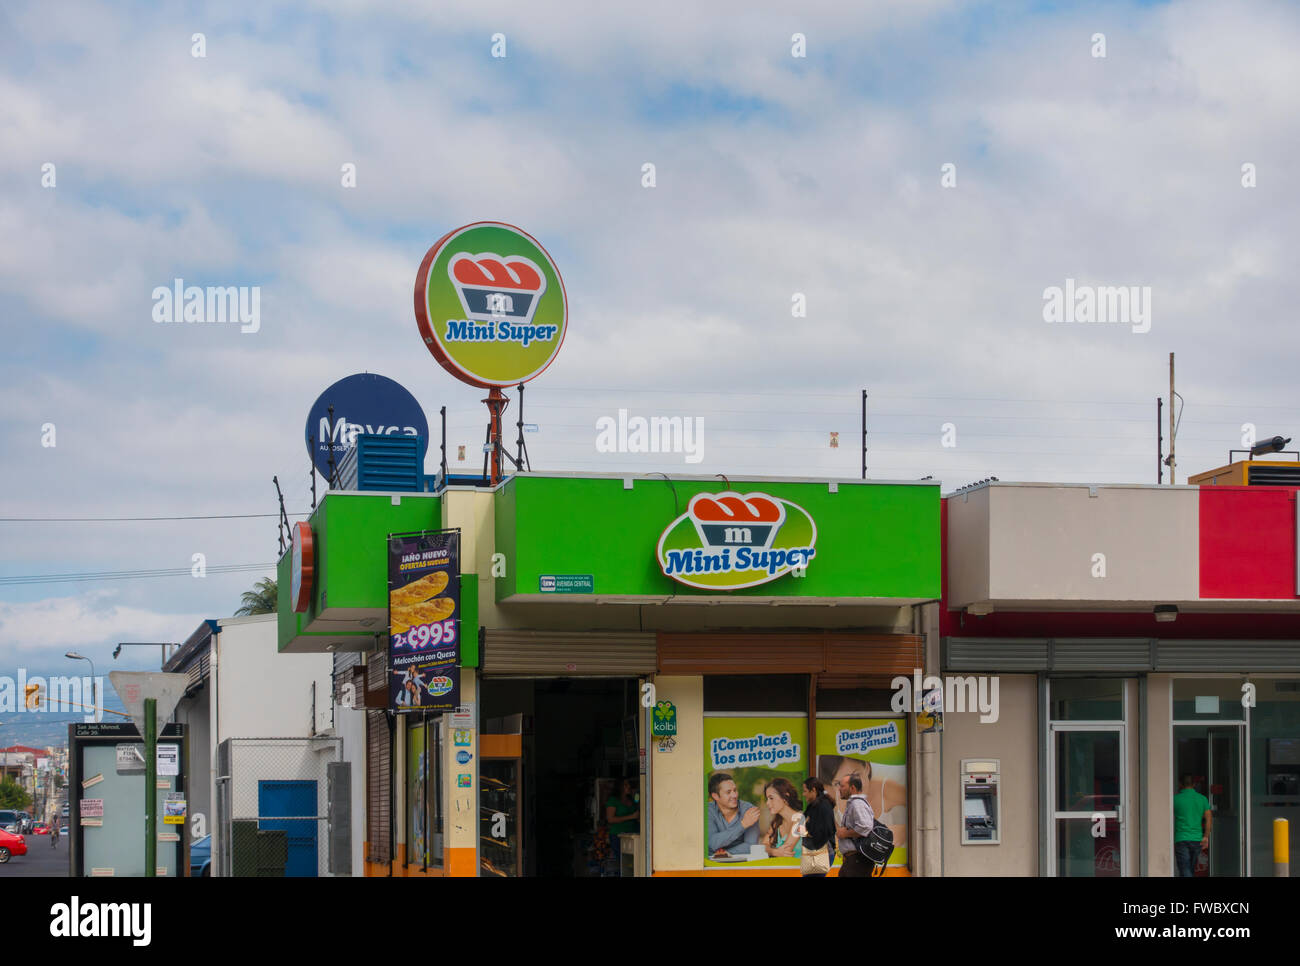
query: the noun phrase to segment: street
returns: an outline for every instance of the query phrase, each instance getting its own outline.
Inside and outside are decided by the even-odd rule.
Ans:
[[[28,846],[28,854],[20,856],[12,856],[7,863],[0,865],[0,878],[6,878],[27,876],[48,877],[68,877],[69,871],[68,839],[60,837],[57,845],[52,847],[48,836],[29,835],[24,837]]]

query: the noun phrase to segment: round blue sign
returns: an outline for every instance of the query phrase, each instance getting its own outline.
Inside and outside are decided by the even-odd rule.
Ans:
[[[468,763],[471,760],[472,756],[469,752],[463,750],[458,752],[457,751],[456,759],[459,764],[464,765]]]
[[[336,470],[347,451],[351,449],[357,435],[364,434],[419,436],[423,439],[420,455],[422,465],[428,448],[429,432],[425,414],[414,396],[399,383],[377,374],[364,373],[349,376],[333,384],[320,395],[310,410],[303,438],[316,468],[325,478],[329,478],[330,440],[333,439],[333,459]],[[331,427],[328,408],[333,407],[333,423]]]

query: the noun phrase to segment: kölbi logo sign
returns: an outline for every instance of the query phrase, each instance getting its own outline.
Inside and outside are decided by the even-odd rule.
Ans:
[[[777,579],[797,569],[805,568],[815,555],[816,526],[810,514],[795,503],[763,492],[740,493],[729,491],[718,493],[701,493],[692,498],[685,513],[672,522],[661,535],[656,553],[663,574],[679,582],[699,589],[732,590],[760,585]]]
[[[323,391],[309,411],[304,437],[315,466],[322,476],[329,478],[329,456],[332,442],[334,468],[338,467],[345,452],[352,447],[360,434],[417,436],[424,440],[420,455],[422,462],[427,451],[429,436],[427,419],[417,400],[399,383],[377,374],[363,373],[346,377]],[[333,406],[332,424],[329,410]]]

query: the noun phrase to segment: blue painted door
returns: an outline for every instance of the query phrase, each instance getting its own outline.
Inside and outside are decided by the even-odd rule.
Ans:
[[[316,877],[318,873],[317,812],[318,790],[316,781],[301,780],[293,781],[279,781],[261,780],[259,784],[259,828],[285,831],[287,835],[288,857],[285,873],[287,877]],[[305,816],[301,821],[291,818],[298,815]]]

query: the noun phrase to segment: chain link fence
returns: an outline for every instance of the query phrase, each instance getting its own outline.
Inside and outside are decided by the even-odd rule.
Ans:
[[[216,828],[213,844],[214,875],[253,877],[307,877],[350,874],[350,774],[348,764],[342,760],[342,739],[319,737],[315,738],[231,738],[218,745]]]

